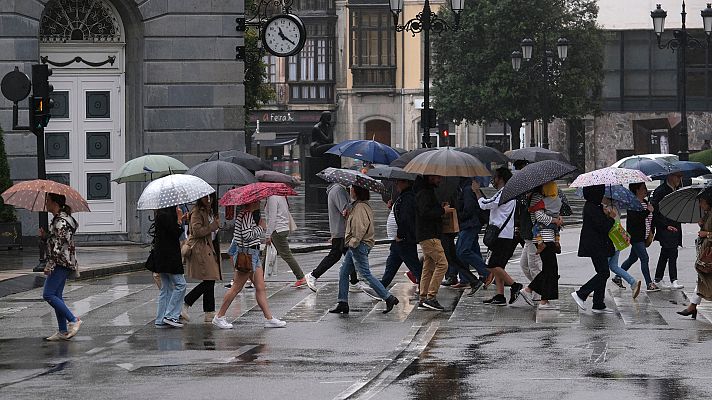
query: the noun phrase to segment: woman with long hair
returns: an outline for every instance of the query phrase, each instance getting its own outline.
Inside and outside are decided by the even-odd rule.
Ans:
[[[712,273],[702,272],[705,268],[709,270],[712,266],[698,258],[697,264],[704,264],[701,266],[696,266],[697,274],[697,283],[693,294],[690,298],[690,304],[683,310],[676,313],[683,316],[691,316],[692,319],[696,319],[697,313],[697,307],[703,298],[708,301],[712,301]],[[712,189],[705,189],[698,195],[700,207],[704,213],[702,220],[698,223],[700,227],[698,234],[698,248],[700,253],[708,249],[712,246]]]
[[[155,220],[149,232],[153,237],[153,248],[155,263],[155,272],[160,273],[161,285],[157,308],[157,315],[155,321],[155,326],[160,328],[172,326],[178,328],[184,327],[179,319],[186,287],[179,240],[182,230],[179,224],[176,207],[173,206],[157,210]]]

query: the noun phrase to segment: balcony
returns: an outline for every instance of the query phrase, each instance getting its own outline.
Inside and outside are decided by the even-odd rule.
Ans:
[[[353,77],[353,88],[391,88],[395,87],[396,67],[376,67],[352,66],[351,69]]]

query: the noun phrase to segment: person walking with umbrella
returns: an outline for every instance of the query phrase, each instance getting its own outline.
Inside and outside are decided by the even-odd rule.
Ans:
[[[149,231],[153,238],[153,248],[154,272],[160,273],[161,285],[157,308],[157,315],[155,321],[156,327],[165,327],[170,326],[182,329],[183,325],[179,320],[182,305],[186,288],[186,283],[184,275],[184,267],[182,260],[179,240],[182,230],[179,224],[176,207],[173,205],[157,210],[155,219]]]
[[[697,308],[703,298],[708,301],[712,301],[712,263],[709,262],[709,256],[705,257],[709,252],[712,245],[712,189],[705,189],[700,192],[698,196],[699,206],[703,214],[702,220],[698,222],[700,229],[697,240],[698,248],[698,256],[695,264],[695,268],[697,272],[697,282],[695,288],[694,293],[690,298],[690,304],[683,310],[676,313],[683,316],[691,316],[692,320],[697,318]]]
[[[682,245],[682,229],[681,224],[666,217],[659,212],[658,207],[658,203],[667,195],[671,194],[679,188],[682,180],[682,172],[674,172],[667,175],[664,183],[655,189],[651,197],[651,203],[654,208],[653,215],[653,223],[656,229],[655,240],[660,241],[661,249],[654,278],[656,286],[665,288],[667,285],[663,283],[666,265],[668,269],[671,289],[682,289],[684,286],[677,281],[677,269],[678,247]]]
[[[293,218],[289,210],[289,206],[285,196],[272,195],[267,198],[265,209],[267,214],[266,237],[266,242],[267,246],[274,245],[278,255],[287,263],[297,280],[292,286],[299,287],[305,285],[306,281],[304,273],[293,255],[289,246],[288,237],[291,231],[296,229]]]
[[[473,189],[474,178],[461,178],[456,206],[460,229],[456,244],[456,256],[464,265],[461,274],[469,275],[469,284],[471,289],[467,296],[473,296],[482,286],[490,274],[486,267],[486,265],[480,251],[479,236],[482,226],[480,219],[481,210]],[[473,266],[481,277],[475,277],[470,271],[469,266]]]

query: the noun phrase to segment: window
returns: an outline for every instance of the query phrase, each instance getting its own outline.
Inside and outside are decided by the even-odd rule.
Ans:
[[[295,3],[295,8],[300,11],[311,10],[325,11],[328,10],[334,10],[335,0],[297,0]]]
[[[387,5],[364,8],[354,7],[351,11],[351,60],[350,65],[353,76],[353,87],[394,87],[396,67],[395,62],[394,32],[392,16]]]
[[[307,38],[303,49],[297,54],[288,58],[287,63],[287,81],[289,85],[290,102],[295,103],[306,103],[310,102],[329,103],[333,100],[334,75],[335,24],[332,20],[305,21],[307,33]]]

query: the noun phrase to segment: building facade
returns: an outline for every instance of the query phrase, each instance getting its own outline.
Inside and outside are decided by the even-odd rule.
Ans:
[[[125,161],[147,154],[165,154],[178,158],[190,167],[203,160],[211,151],[244,148],[244,64],[235,60],[235,46],[243,42],[235,27],[235,17],[244,14],[244,0],[203,1],[129,0],[7,0],[0,7],[0,71],[9,72],[16,66],[29,76],[32,64],[47,63],[54,72],[49,81],[54,86],[52,118],[46,130],[45,147],[48,178],[70,184],[88,200],[92,213],[77,214],[81,233],[89,237],[116,240],[142,240],[150,223],[147,213],[136,212],[136,202],[144,186],[137,183],[119,185],[111,181],[112,176]],[[12,102],[0,98],[0,125],[4,130],[12,177],[16,181],[37,178],[36,139],[32,134],[12,130]],[[38,216],[21,211],[26,232],[34,232]],[[26,101],[20,105],[20,125],[27,125]]]

